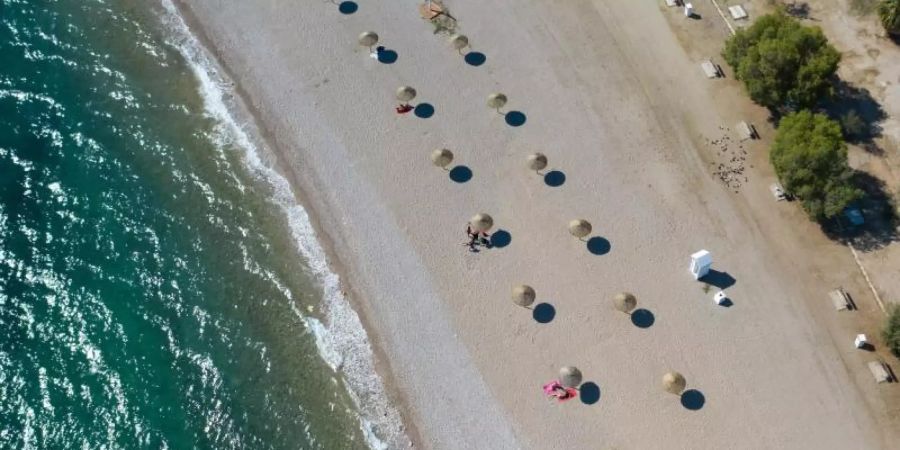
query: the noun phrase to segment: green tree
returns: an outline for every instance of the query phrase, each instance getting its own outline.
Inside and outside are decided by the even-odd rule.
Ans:
[[[885,29],[889,34],[900,35],[900,0],[882,0],[878,7],[878,15]]]
[[[894,355],[900,357],[900,307],[895,306],[891,308],[888,316],[885,321],[884,327],[882,331],[882,337],[888,347]]]
[[[780,122],[770,154],[770,160],[774,167],[776,173],[787,191],[800,199],[804,208],[811,218],[818,221],[832,218],[841,212],[848,204],[862,196],[862,192],[851,184],[852,172],[847,161],[847,149],[843,139],[840,125],[823,114],[815,114],[805,110],[785,116]]]
[[[743,82],[751,98],[757,103],[771,109],[806,108],[814,106],[820,99],[830,96],[833,92],[831,80],[837,69],[841,56],[828,42],[820,28],[804,26],[781,11],[760,17],[751,27],[740,30],[726,42],[723,57],[735,71],[736,77]]]

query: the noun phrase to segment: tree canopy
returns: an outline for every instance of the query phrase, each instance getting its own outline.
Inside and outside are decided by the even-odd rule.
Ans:
[[[751,98],[757,103],[771,109],[798,108],[812,107],[822,98],[832,95],[831,78],[837,70],[841,55],[828,42],[820,28],[804,26],[780,10],[773,14],[762,16],[750,27],[740,30],[726,42],[723,57],[735,71],[737,78],[743,82]]]
[[[800,199],[805,210],[815,220],[830,219],[842,212],[847,205],[862,196],[862,192],[851,184],[852,172],[847,161],[847,147],[843,140],[840,125],[823,114],[815,114],[805,110],[785,116],[781,121],[770,154],[770,160],[779,178],[787,191]]]
[[[892,307],[886,320],[882,332],[882,336],[887,345],[894,355],[900,357],[900,307],[896,306]]]
[[[900,35],[900,0],[882,0],[878,7],[878,14],[883,26],[888,33],[896,35]]]

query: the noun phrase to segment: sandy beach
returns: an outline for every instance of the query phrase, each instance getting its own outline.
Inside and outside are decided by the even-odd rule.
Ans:
[[[330,2],[190,0],[180,6],[233,79],[267,141],[274,163],[292,183],[300,201],[314,213],[317,228],[374,343],[380,369],[401,412],[416,448],[551,448],[808,449],[889,448],[894,437],[863,383],[873,384],[858,367],[848,368],[830,333],[804,299],[821,298],[826,290],[816,270],[807,267],[803,244],[782,244],[793,235],[773,236],[773,227],[711,176],[697,148],[698,136],[720,137],[733,118],[722,116],[694,61],[677,45],[656,2],[585,1],[519,2],[511,0],[447,2],[462,31],[487,59],[481,66],[468,65],[418,14],[416,1],[359,1],[359,11],[345,16]],[[597,403],[548,404],[540,389],[564,365],[576,365],[601,391]],[[714,269],[734,279],[727,290],[734,305],[721,308],[688,272],[689,255],[702,248],[713,252]],[[461,245],[467,220],[486,211],[511,238],[507,245],[470,253]],[[552,305],[553,319],[541,323],[509,300],[510,288],[523,282],[537,289],[537,302]],[[428,160],[432,149],[448,147],[473,174],[469,181],[457,183]],[[419,90],[414,103],[434,106],[431,118],[395,114],[394,90],[406,84]],[[375,61],[355,42],[360,31],[379,32],[382,44],[399,55],[391,65]],[[659,386],[662,375],[671,369],[684,374],[695,401],[688,409]],[[527,154],[543,151],[565,182],[553,187],[524,166]],[[613,294],[632,291],[644,313],[638,326],[611,306]],[[522,112],[526,122],[514,127],[484,104],[492,91],[510,96],[505,110]],[[567,234],[566,224],[577,217],[593,223],[591,247]]]

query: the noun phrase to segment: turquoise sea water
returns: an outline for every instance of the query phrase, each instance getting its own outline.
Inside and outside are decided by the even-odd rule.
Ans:
[[[0,448],[68,449],[133,448],[364,448],[371,437],[357,415],[355,403],[371,400],[372,392],[348,393],[348,380],[328,367],[348,364],[340,356],[322,360],[341,338],[322,338],[323,298],[322,261],[309,261],[310,252],[298,252],[297,233],[276,198],[276,186],[247,166],[240,143],[201,96],[202,83],[162,17],[164,9],[142,0],[0,0]]]

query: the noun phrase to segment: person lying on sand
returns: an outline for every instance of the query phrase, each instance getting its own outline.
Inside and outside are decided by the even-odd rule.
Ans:
[[[563,402],[571,399],[577,396],[577,390],[573,388],[564,388],[558,380],[554,380],[543,385],[543,390],[549,400],[551,401],[555,399],[559,402]]]
[[[413,110],[415,108],[414,107],[408,104],[403,104],[405,105],[400,105],[395,108],[396,112],[399,114],[404,114],[409,112]]]

